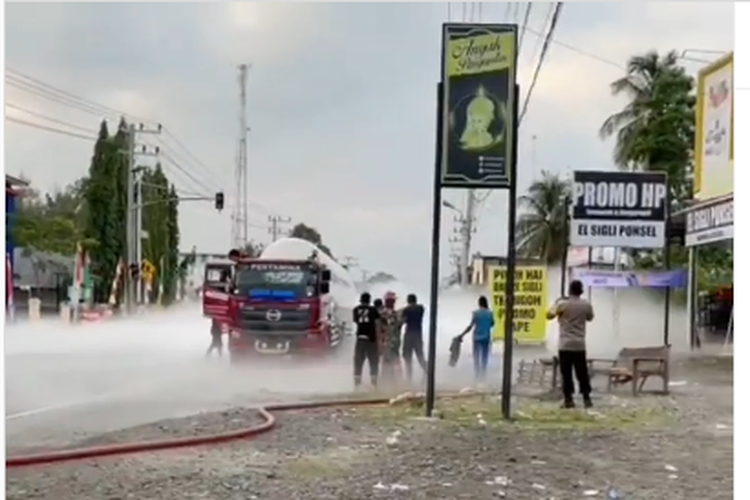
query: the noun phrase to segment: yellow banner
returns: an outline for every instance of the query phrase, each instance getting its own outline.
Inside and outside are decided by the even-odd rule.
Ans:
[[[443,187],[470,187],[507,188],[510,182],[509,167],[513,159],[516,136],[516,74],[518,29],[516,25],[496,24],[448,23],[444,25],[442,54],[443,112],[443,130],[442,143],[443,159],[441,183]]]
[[[513,318],[514,338],[518,343],[542,343],[546,342],[547,281],[546,268],[542,266],[520,266],[516,268]],[[489,282],[492,307],[495,319],[495,326],[493,332],[493,340],[499,340],[504,339],[505,325],[505,289],[507,273],[505,266],[490,267],[490,278]]]
[[[700,71],[697,80],[697,88],[695,145],[694,198],[698,200],[707,200],[733,194],[733,52]]]

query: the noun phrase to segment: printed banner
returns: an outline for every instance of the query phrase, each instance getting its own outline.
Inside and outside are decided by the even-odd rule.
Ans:
[[[730,195],[733,191],[733,52],[700,71],[697,80],[696,126],[695,141],[694,199],[705,200]]]
[[[668,192],[666,175],[662,173],[643,173],[576,171],[574,175],[574,185],[570,240],[570,244],[574,246],[636,248],[663,248],[665,243]]]
[[[633,287],[668,288],[683,288],[687,286],[688,278],[687,270],[683,269],[664,271],[655,271],[651,272],[641,271],[609,271],[574,268],[571,272],[572,278],[581,281],[585,287],[624,288]]]
[[[547,283],[546,268],[539,266],[517,266],[515,276],[514,310],[513,312],[514,338],[518,343],[544,343],[546,339]],[[489,279],[491,303],[495,319],[495,326],[493,332],[493,341],[504,339],[505,325],[505,291],[507,272],[505,266],[493,266],[489,269],[490,281]]]
[[[516,126],[514,113],[518,25],[500,24],[465,24],[445,23],[443,30],[443,136],[442,140],[443,166],[441,182],[443,187],[462,187],[507,188],[510,182],[509,167],[514,151],[515,130]]]
[[[701,245],[733,239],[734,235],[733,228],[733,199],[727,200],[695,208],[686,213],[685,242],[685,246],[689,247]]]

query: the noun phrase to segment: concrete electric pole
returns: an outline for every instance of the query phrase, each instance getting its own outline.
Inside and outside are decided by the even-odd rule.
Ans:
[[[128,128],[127,165],[128,169],[127,176],[126,236],[127,270],[124,277],[125,289],[125,300],[126,310],[128,314],[132,313],[135,304],[140,302],[142,289],[140,269],[142,258],[142,239],[144,235],[142,231],[142,190],[141,179],[142,169],[135,166],[138,157],[154,157],[159,155],[158,148],[150,150],[145,146],[138,148],[136,144],[137,136],[141,134],[160,134],[162,129],[161,124],[155,129],[146,129],[142,123],[137,127],[131,124]],[[140,270],[134,277],[131,271],[134,265]]]
[[[461,266],[461,286],[469,286],[469,269],[471,249],[471,244],[473,236],[476,230],[474,226],[476,203],[476,190],[468,190],[466,193],[466,205],[462,227],[463,234],[462,235]]]
[[[240,106],[239,117],[239,132],[235,172],[235,184],[236,188],[235,197],[236,202],[232,214],[232,220],[231,243],[233,248],[242,248],[248,241],[248,197],[247,164],[247,139],[249,130],[247,122],[247,80],[249,64],[239,64],[238,69],[239,97]]]
[[[476,230],[474,222],[477,203],[476,192],[472,190],[467,191],[466,205],[463,211],[459,209],[449,202],[444,201],[443,206],[452,210],[459,216],[454,220],[459,226],[453,230],[457,234],[450,241],[461,246],[458,252],[459,282],[461,286],[467,286],[469,283],[469,269],[472,237]]]
[[[274,242],[283,234],[287,234],[287,232],[282,226],[291,222],[291,218],[287,217],[283,217],[278,215],[273,215],[268,217],[269,225],[268,231],[272,238],[272,242]]]
[[[347,256],[343,256],[338,259],[339,263],[346,269],[349,270],[354,267],[358,266],[358,260],[356,257],[345,255]]]

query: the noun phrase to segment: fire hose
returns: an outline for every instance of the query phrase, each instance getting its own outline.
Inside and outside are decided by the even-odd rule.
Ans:
[[[272,413],[340,407],[374,406],[388,404],[392,401],[387,398],[372,398],[374,399],[334,400],[309,402],[283,403],[258,407],[256,411],[262,422],[256,425],[229,432],[163,440],[157,440],[123,443],[111,445],[62,450],[36,454],[6,457],[6,468],[16,468],[86,459],[180,448],[220,444],[236,440],[252,438],[273,430],[277,421]]]

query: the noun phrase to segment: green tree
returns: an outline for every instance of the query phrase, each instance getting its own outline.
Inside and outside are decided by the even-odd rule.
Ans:
[[[156,299],[158,292],[158,283],[165,271],[165,264],[169,247],[169,241],[165,222],[168,217],[168,209],[169,183],[162,169],[161,164],[157,164],[154,169],[144,167],[141,176],[142,187],[143,211],[142,224],[149,237],[143,243],[143,257],[151,262],[156,267],[156,273],[152,290],[152,301]]]
[[[520,257],[542,259],[549,263],[557,261],[562,257],[565,247],[565,219],[567,215],[565,200],[570,192],[568,184],[557,175],[543,170],[541,179],[532,183],[527,193],[518,199],[519,208],[521,212],[517,220],[516,237],[516,247]]]
[[[695,115],[694,81],[678,63],[679,56],[674,50],[661,57],[655,50],[642,55],[635,55],[628,60],[626,74],[609,85],[614,96],[627,96],[628,101],[624,108],[606,119],[599,131],[601,138],[616,137],[614,160],[619,169],[635,171],[660,171],[668,173],[672,206],[678,208],[691,194],[690,175],[692,167]]]
[[[171,304],[175,299],[177,290],[177,286],[180,276],[179,248],[180,236],[178,222],[178,196],[173,184],[169,191],[169,198],[166,205],[167,211],[165,221],[167,240],[167,250],[164,261],[164,294],[165,304]]]
[[[90,259],[95,280],[94,301],[103,303],[108,297],[119,259],[123,256],[123,241],[124,215],[120,209],[118,202],[119,187],[117,180],[122,155],[109,134],[106,121],[102,121],[89,168],[88,179],[85,184],[84,197],[86,206],[84,230],[85,236],[97,243],[90,251]]]
[[[78,244],[94,244],[85,240],[82,219],[84,201],[80,192],[82,180],[42,197],[36,190],[29,188],[25,190],[20,197],[17,211],[9,226],[14,235],[18,246],[39,251],[70,256],[76,253]]]
[[[320,234],[316,229],[303,223],[297,223],[292,229],[290,233],[291,237],[302,239],[307,241],[317,246],[324,253],[333,258],[332,252],[323,242],[322,236]]]

